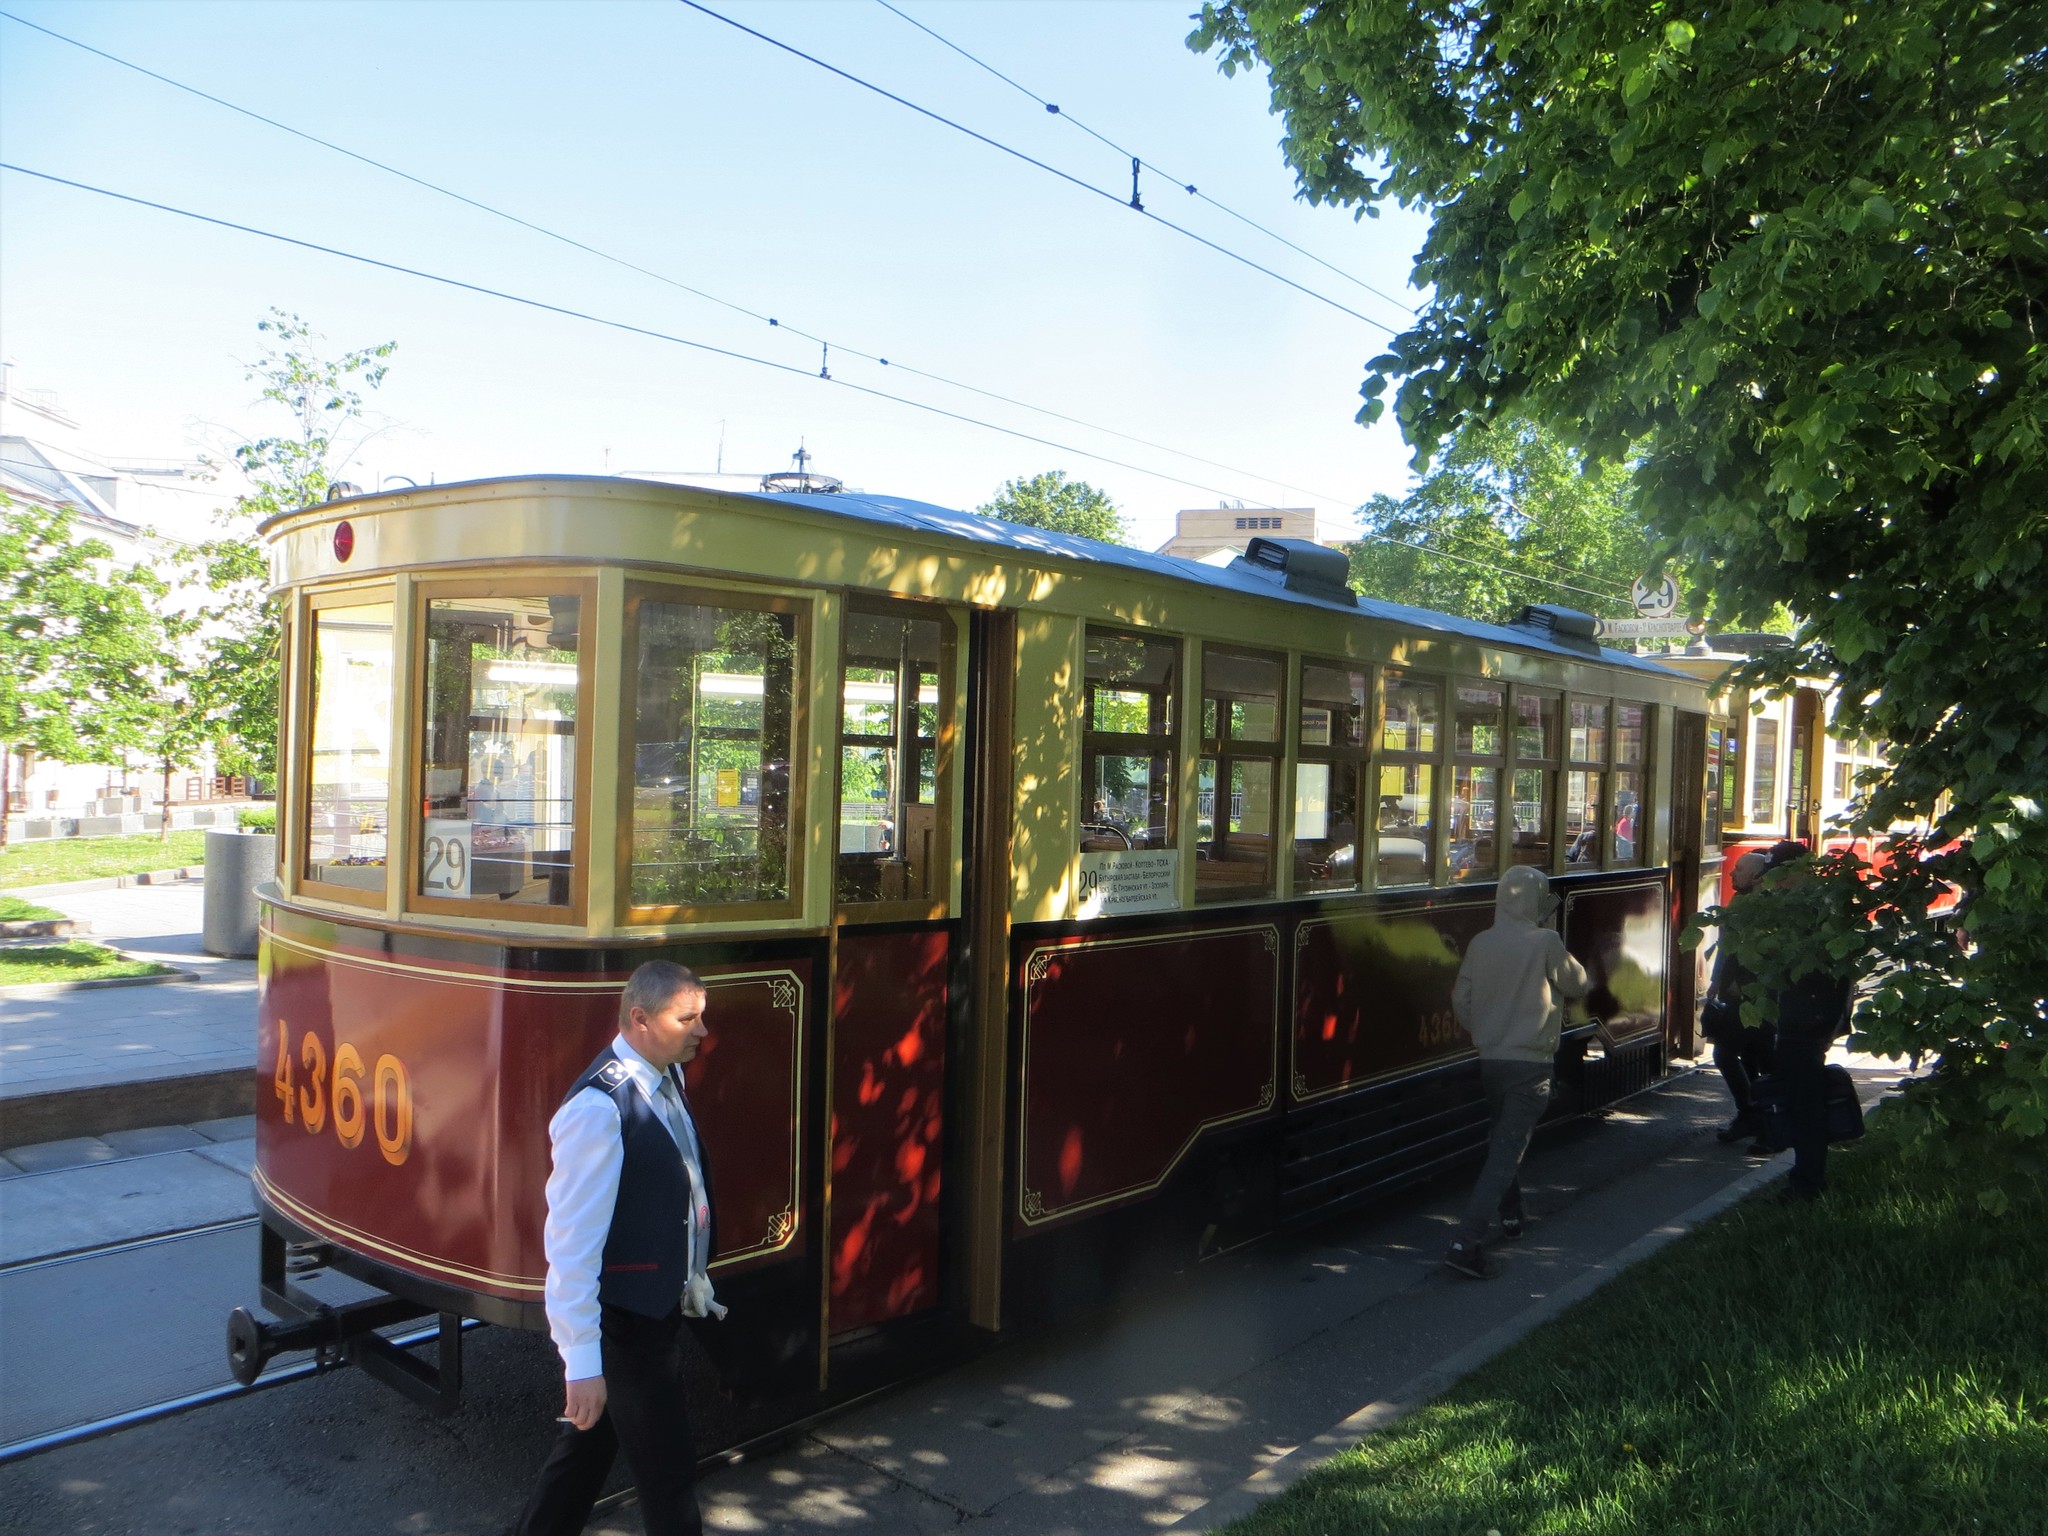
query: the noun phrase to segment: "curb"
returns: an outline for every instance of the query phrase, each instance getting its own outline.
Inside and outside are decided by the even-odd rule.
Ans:
[[[171,1124],[186,1124],[252,1113],[256,1103],[257,1070],[250,1067],[65,1089],[0,1099],[0,1149]]]
[[[1458,1381],[1588,1297],[1628,1269],[1722,1213],[1789,1169],[1792,1154],[1781,1153],[1736,1179],[1726,1187],[1595,1264],[1505,1322],[1397,1387],[1390,1396],[1366,1404],[1316,1437],[1282,1454],[1264,1469],[1172,1523],[1166,1528],[1208,1532],[1240,1519],[1374,1433],[1387,1428],[1450,1389]]]
[[[51,919],[20,919],[0,922],[0,940],[78,937],[90,932],[90,922],[69,918]]]
[[[205,868],[203,864],[77,881],[7,888],[5,894],[26,898],[33,896],[61,896],[66,894],[157,885],[166,885],[189,880],[203,880]]]
[[[63,996],[74,992],[179,982],[196,982],[204,979],[199,973],[172,968],[156,974],[88,979],[66,982],[26,983],[0,986],[0,999],[35,1000]]]

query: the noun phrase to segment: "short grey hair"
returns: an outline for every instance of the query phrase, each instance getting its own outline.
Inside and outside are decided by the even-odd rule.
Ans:
[[[704,984],[694,971],[672,961],[653,960],[641,964],[628,978],[621,997],[619,1019],[621,1027],[628,1023],[635,1007],[650,1013],[657,1012],[680,992],[687,989],[705,991]]]

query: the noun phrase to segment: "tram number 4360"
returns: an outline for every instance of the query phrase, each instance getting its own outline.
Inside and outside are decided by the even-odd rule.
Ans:
[[[327,1050],[319,1036],[308,1030],[303,1036],[296,1064],[304,1071],[304,1082],[296,1082],[289,1030],[281,1020],[273,1085],[286,1124],[301,1123],[308,1134],[318,1135],[329,1123],[344,1148],[355,1148],[364,1141],[366,1130],[372,1133],[382,1157],[393,1166],[403,1165],[409,1155],[413,1120],[413,1097],[405,1064],[395,1055],[381,1054],[368,1072],[356,1047],[344,1041],[336,1045],[330,1066]],[[366,1102],[364,1088],[366,1077],[370,1091]]]

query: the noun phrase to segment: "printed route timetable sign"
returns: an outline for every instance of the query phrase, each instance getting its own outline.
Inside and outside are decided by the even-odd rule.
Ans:
[[[1092,918],[1173,909],[1176,905],[1178,849],[1121,849],[1101,852],[1083,852],[1080,856],[1080,918]]]

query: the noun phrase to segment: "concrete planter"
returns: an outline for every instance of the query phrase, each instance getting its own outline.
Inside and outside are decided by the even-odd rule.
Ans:
[[[202,946],[209,954],[247,958],[256,955],[258,906],[254,887],[272,877],[275,866],[275,834],[208,830],[205,841],[206,854]]]

